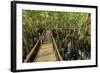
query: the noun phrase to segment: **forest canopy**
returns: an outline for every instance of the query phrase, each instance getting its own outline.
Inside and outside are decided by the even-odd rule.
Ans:
[[[23,21],[23,26],[26,26],[31,27],[31,26],[35,28],[37,28],[41,27],[42,29],[42,27],[47,28],[47,27],[52,28],[82,28],[83,25],[83,28],[87,26],[85,25],[89,24],[89,20],[87,19],[90,19],[90,14],[88,13],[74,12],[55,12],[51,11],[53,12],[49,11],[39,11],[27,10],[23,10],[22,14],[24,15],[22,17]],[[87,24],[85,24],[86,22]],[[56,27],[53,27],[54,26]]]

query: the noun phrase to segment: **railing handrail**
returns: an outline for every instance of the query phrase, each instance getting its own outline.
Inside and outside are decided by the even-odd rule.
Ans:
[[[26,57],[26,60],[25,58],[24,62],[28,62],[31,57],[33,53],[36,49],[37,46],[41,40],[43,35],[45,31],[46,30],[44,30],[41,37],[39,37],[39,39],[36,43],[35,45],[30,52]]]
[[[40,38],[35,45],[30,52],[26,57],[26,60],[25,58],[24,62],[28,62],[28,61],[31,57],[37,46],[40,40]]]
[[[58,58],[61,62],[63,59],[60,54],[57,46],[53,36],[52,31],[51,34],[54,46],[56,47],[54,48],[58,57]]]

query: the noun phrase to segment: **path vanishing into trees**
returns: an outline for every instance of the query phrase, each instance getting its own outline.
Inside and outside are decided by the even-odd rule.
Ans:
[[[39,42],[38,40],[36,44],[27,56],[24,62],[28,62],[32,61],[37,62],[43,62],[47,61],[45,62],[50,61],[56,61],[63,60],[59,52],[55,41],[52,34],[51,30],[48,30],[44,31],[42,35],[39,40]],[[40,47],[36,48],[37,47],[40,42]],[[35,58],[34,56],[32,60],[32,55],[35,55]],[[33,54],[34,52],[35,54]],[[37,49],[39,50],[36,50]],[[37,52],[38,53],[36,53],[36,52]]]
[[[91,59],[91,15],[90,13],[78,12],[71,12],[63,11],[65,12],[59,11],[47,11],[29,10],[22,10],[22,28],[23,26],[22,35],[22,62],[30,62],[47,61],[59,61],[63,59],[64,61],[75,60],[86,60]]]

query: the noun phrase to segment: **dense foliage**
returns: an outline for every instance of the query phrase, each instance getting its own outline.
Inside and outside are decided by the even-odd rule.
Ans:
[[[90,59],[91,55],[91,48],[90,50],[91,42],[91,28],[90,30],[91,24],[91,14],[87,13],[75,12],[61,12],[45,11],[37,11],[27,10],[23,10],[22,12],[23,34],[23,47],[24,55],[23,55],[25,59],[25,55],[27,55],[30,51],[37,41],[40,35],[44,29],[48,29],[52,30],[53,35],[55,39],[60,52],[64,60],[86,59]],[[73,52],[69,53],[71,51]],[[71,49],[72,47],[72,50]],[[70,51],[69,50],[70,48]]]

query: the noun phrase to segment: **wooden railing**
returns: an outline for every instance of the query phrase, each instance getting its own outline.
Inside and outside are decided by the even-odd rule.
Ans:
[[[27,58],[23,61],[26,62],[32,62],[30,60],[32,59],[33,62],[35,58],[37,53],[35,52],[38,52],[39,48],[40,47],[36,47],[42,45],[43,39],[44,38],[42,38],[45,32],[44,30],[43,32],[39,38],[39,39],[36,43],[35,45],[30,52],[26,57]],[[57,46],[54,38],[52,34],[52,33],[51,31],[51,36],[53,41],[53,45],[56,57],[57,57],[57,60],[62,61],[63,59],[60,54]],[[31,57],[34,56],[34,58]]]
[[[36,48],[38,45],[40,41],[40,38],[35,45],[30,52],[26,57],[26,60],[25,58],[24,62],[28,62],[30,59],[33,53],[35,52]]]
[[[40,46],[42,43],[42,36],[44,35],[45,31],[46,30],[44,30],[40,37],[39,38],[39,39],[36,43],[35,45],[30,52],[26,57],[27,58],[23,61],[25,62],[29,62],[31,58],[34,53],[36,54],[37,51],[35,50],[37,49],[38,51],[39,47],[38,50],[37,48],[38,44]]]
[[[54,38],[52,32],[51,34],[53,42],[54,49],[56,52],[56,56],[59,61],[62,61],[63,59],[59,52],[57,45]]]

